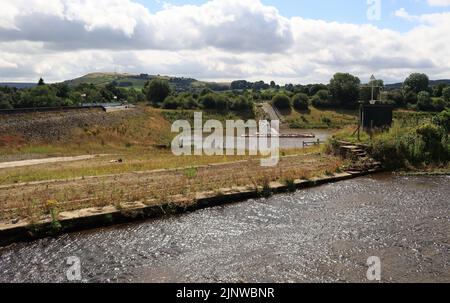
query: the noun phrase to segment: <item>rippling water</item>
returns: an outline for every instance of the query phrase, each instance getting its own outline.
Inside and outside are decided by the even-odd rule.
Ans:
[[[126,281],[149,282],[301,282],[366,281],[366,261],[369,256],[380,256],[382,263],[382,281],[443,281],[450,282],[450,177],[405,177],[378,175],[373,177],[360,178],[264,199],[253,200],[221,207],[206,209],[172,218],[154,220],[79,233],[64,235],[55,239],[48,238],[29,243],[19,243],[0,250],[0,282],[66,282],[67,257],[75,256],[81,259],[83,282],[121,282]]]

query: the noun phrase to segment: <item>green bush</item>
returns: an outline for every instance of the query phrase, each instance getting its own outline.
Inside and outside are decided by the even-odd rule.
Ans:
[[[200,98],[200,102],[205,109],[215,109],[216,107],[216,95],[212,93],[208,93]]]
[[[11,109],[13,108],[9,101],[5,100],[0,100],[0,110],[3,109]]]
[[[439,114],[433,118],[433,123],[443,128],[447,133],[450,132],[450,108],[448,108],[444,111],[443,111]]]
[[[434,123],[424,123],[417,127],[411,128],[401,127],[396,125],[388,132],[375,137],[371,144],[372,153],[375,158],[381,161],[386,168],[393,169],[402,168],[410,166],[417,166],[431,164],[438,164],[447,163],[450,159],[450,143],[448,134],[442,126]]]
[[[272,105],[279,109],[287,109],[291,108],[291,105],[289,97],[284,94],[279,94],[275,96],[274,96],[272,100]]]
[[[437,98],[432,101],[432,106],[435,112],[436,111],[440,112],[442,111],[446,108],[447,104],[442,98]]]
[[[432,110],[433,108],[431,104],[431,98],[430,93],[429,93],[426,91],[421,91],[417,96],[417,105],[419,110],[425,111]]]
[[[308,110],[309,105],[308,102],[309,100],[308,95],[301,93],[294,95],[292,99],[293,99],[293,106],[296,110],[301,111]]]
[[[145,89],[148,100],[150,101],[155,105],[157,105],[163,102],[170,93],[170,89],[169,82],[165,80],[161,79],[154,79],[147,83]]]
[[[173,96],[170,96],[166,98],[162,104],[162,108],[167,109],[176,109],[182,106],[179,100]]]
[[[316,95],[312,97],[311,102],[315,108],[335,108],[339,107],[338,103],[333,101],[330,94],[328,90],[319,90]]]
[[[199,105],[197,101],[191,96],[184,97],[186,98],[181,97],[181,101],[180,99],[182,109],[195,109],[199,108]]]
[[[445,88],[444,88],[442,92],[442,96],[443,98],[446,102],[450,102],[450,86],[449,86]]]

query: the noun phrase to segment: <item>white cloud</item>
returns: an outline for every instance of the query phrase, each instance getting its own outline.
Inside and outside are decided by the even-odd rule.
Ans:
[[[347,71],[359,75],[364,80],[374,73],[388,81],[402,80],[409,72],[418,71],[429,73],[432,78],[450,77],[450,63],[447,59],[450,48],[450,13],[432,14],[416,16],[410,15],[405,9],[397,10],[396,16],[417,22],[417,26],[405,33],[380,28],[370,25],[360,25],[304,19],[299,17],[287,18],[281,15],[276,8],[264,5],[258,0],[213,0],[202,5],[166,6],[160,12],[152,13],[145,7],[130,0],[15,0],[0,0],[0,80],[34,80],[42,75],[48,81],[63,80],[89,72],[118,70],[123,72],[165,74],[220,80],[243,78],[251,80],[275,80],[281,83],[328,81],[334,72]]]
[[[396,11],[395,12],[395,16],[408,21],[418,21],[420,18],[418,16],[409,14],[404,8],[401,8]]]
[[[428,4],[431,6],[450,6],[450,0],[427,0]]]

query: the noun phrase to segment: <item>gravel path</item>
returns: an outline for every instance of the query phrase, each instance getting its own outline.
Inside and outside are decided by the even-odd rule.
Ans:
[[[57,157],[38,159],[24,160],[20,161],[4,162],[0,162],[0,169],[5,168],[13,168],[20,167],[37,165],[41,164],[45,164],[63,162],[68,162],[92,159],[103,155],[80,155],[82,156],[62,157]]]

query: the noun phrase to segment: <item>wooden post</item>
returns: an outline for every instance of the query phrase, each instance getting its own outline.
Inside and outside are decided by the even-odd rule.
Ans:
[[[373,136],[373,120],[371,120],[370,135],[370,139],[372,142]]]
[[[361,126],[362,114],[362,104],[360,104],[359,111],[358,125],[358,129],[357,131],[358,135],[357,140],[360,141],[360,130]]]

